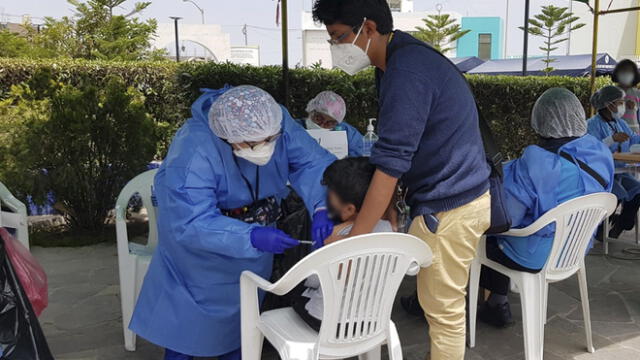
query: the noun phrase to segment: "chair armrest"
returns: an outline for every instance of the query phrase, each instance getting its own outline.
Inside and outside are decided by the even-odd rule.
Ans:
[[[511,229],[508,231],[498,235],[506,236],[523,237],[529,236],[537,232],[552,223],[556,221],[555,212],[551,211],[548,211],[532,224],[524,228],[518,229]]]
[[[271,292],[275,289],[275,285],[266,280],[254,273],[247,270],[242,272],[241,277],[241,281],[245,282],[245,281],[249,284],[266,291]]]

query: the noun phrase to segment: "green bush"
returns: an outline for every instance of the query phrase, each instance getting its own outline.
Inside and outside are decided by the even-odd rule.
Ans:
[[[0,98],[6,95],[11,86],[30,79],[37,69],[48,69],[56,81],[67,84],[77,85],[87,77],[96,85],[103,84],[107,76],[116,76],[143,93],[146,110],[155,121],[157,142],[156,158],[161,159],[166,153],[167,147],[174,132],[190,114],[189,105],[200,95],[199,88],[219,88],[228,83],[232,85],[251,84],[260,87],[271,93],[278,102],[284,103],[281,88],[281,68],[277,66],[254,67],[229,64],[205,63],[135,62],[111,62],[72,60],[40,61],[0,59]],[[588,114],[589,78],[559,77],[554,76],[546,77],[494,76],[470,75],[469,79],[483,114],[489,120],[497,138],[501,141],[504,153],[510,157],[518,156],[523,147],[536,141],[529,124],[530,111],[537,97],[550,87],[565,87],[574,92],[582,101]],[[290,86],[289,109],[292,115],[297,118],[306,116],[305,108],[308,101],[322,90],[332,90],[344,97],[348,107],[346,120],[363,131],[368,118],[377,116],[377,105],[373,70],[368,70],[351,77],[337,70],[309,69],[292,69],[290,73]],[[608,84],[608,78],[597,78],[597,88]]]
[[[49,70],[39,70],[27,84],[13,86],[6,99],[0,103],[0,127],[10,132],[2,139],[0,177],[8,186],[24,196],[27,192],[42,200],[49,190],[53,191],[70,227],[76,230],[98,231],[102,228],[109,210],[113,208],[117,195],[128,180],[140,173],[153,158],[157,145],[155,130],[157,126],[146,111],[143,97],[139,90],[125,84],[120,78],[107,75],[99,85],[91,77],[79,78],[78,85],[65,84],[52,79]]]

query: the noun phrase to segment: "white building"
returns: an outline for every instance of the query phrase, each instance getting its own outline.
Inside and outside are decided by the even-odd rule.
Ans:
[[[638,20],[640,14],[639,10],[630,12],[609,14],[599,16],[598,53],[607,53],[619,61],[625,58],[629,58],[637,61],[640,60],[640,28]],[[588,24],[587,25],[575,31],[571,32],[569,50],[571,55],[584,54],[590,54],[592,51],[593,15],[586,5],[577,2],[573,4],[572,9],[575,15],[580,17],[579,22]],[[615,9],[632,7],[638,5],[637,0],[615,0],[611,6],[611,9]],[[605,10],[609,2],[600,2],[601,10]]]
[[[329,38],[324,25],[314,23],[311,12],[302,12],[302,62],[303,66],[310,66],[315,64],[319,64],[324,68],[332,68],[331,55],[329,45],[327,41]],[[394,28],[405,31],[415,31],[416,26],[424,26],[423,19],[430,15],[439,13],[435,11],[423,12],[413,12],[413,0],[388,0],[392,10]],[[461,14],[453,12],[442,12],[448,14],[460,24]],[[446,53],[447,56],[454,57],[457,50],[454,49]],[[455,42],[449,45],[455,48]]]
[[[178,30],[179,40],[181,43],[186,41],[198,44],[206,50],[207,54],[205,58],[210,60],[224,62],[231,59],[231,50],[230,35],[223,32],[220,25],[208,24],[187,24],[178,22]],[[155,38],[151,46],[158,49],[166,48],[173,52],[172,46],[175,46],[175,27],[174,23],[159,23],[157,29]]]

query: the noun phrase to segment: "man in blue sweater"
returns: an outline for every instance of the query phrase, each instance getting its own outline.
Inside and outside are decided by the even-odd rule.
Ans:
[[[437,52],[406,33],[393,30],[393,19],[386,0],[315,0],[313,12],[314,19],[325,24],[330,37],[333,65],[352,75],[370,65],[376,66],[376,82],[379,98],[379,140],[374,146],[370,160],[377,168],[360,212],[349,235],[369,234],[386,210],[399,179],[406,186],[413,219],[410,232],[429,244],[434,254],[433,265],[418,274],[418,293],[420,302],[430,325],[431,359],[463,360],[465,348],[465,296],[470,262],[474,258],[478,241],[490,224],[489,170],[479,130],[478,117],[473,96],[457,69]]]

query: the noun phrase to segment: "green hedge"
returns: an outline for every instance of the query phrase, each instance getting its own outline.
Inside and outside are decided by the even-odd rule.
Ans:
[[[101,84],[108,75],[120,76],[127,84],[136,87],[145,97],[145,106],[162,130],[158,147],[158,157],[162,157],[173,133],[189,114],[189,106],[199,93],[198,89],[205,87],[218,88],[227,83],[232,85],[253,84],[270,92],[278,101],[283,102],[280,86],[281,68],[276,66],[257,67],[210,63],[134,62],[57,61],[40,61],[0,59],[0,99],[12,85],[27,80],[38,68],[49,67],[58,81],[75,84],[86,78]],[[507,156],[516,157],[523,147],[536,141],[529,125],[529,115],[536,98],[549,87],[565,87],[577,94],[588,111],[589,82],[587,78],[557,77],[473,76],[468,77],[483,113],[489,121]],[[369,70],[352,77],[336,70],[308,69],[291,69],[289,109],[294,118],[305,116],[306,102],[322,90],[333,90],[344,97],[348,107],[346,121],[362,129],[367,118],[376,116],[377,108],[373,71]],[[606,83],[608,79],[598,79],[598,88]]]

